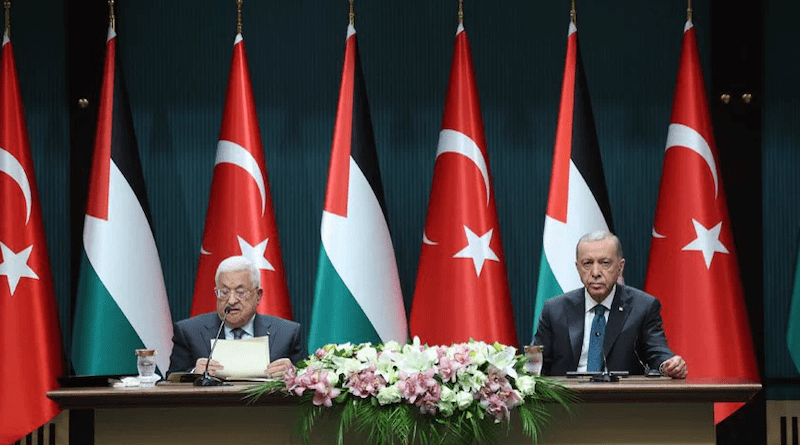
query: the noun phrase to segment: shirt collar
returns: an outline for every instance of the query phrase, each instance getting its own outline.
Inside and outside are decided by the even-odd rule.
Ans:
[[[598,304],[591,296],[586,288],[584,288],[585,304],[585,312],[590,312]],[[610,312],[616,292],[617,288],[616,282],[611,291],[607,297],[600,303]]]
[[[245,325],[241,326],[242,330],[251,337],[255,337],[254,332],[254,325],[255,313]],[[233,329],[226,324],[224,330],[225,330],[226,338],[230,334]]]

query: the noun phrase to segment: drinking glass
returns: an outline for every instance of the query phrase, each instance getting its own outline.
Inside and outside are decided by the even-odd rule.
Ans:
[[[539,345],[526,345],[524,348],[525,355],[527,356],[528,360],[525,365],[525,370],[530,373],[537,376],[541,375],[541,370],[543,362],[543,346]]]
[[[139,374],[138,378],[141,386],[154,386],[155,382],[161,378],[155,374],[156,364],[155,357],[158,352],[154,349],[136,349],[135,353],[137,357],[137,367]]]

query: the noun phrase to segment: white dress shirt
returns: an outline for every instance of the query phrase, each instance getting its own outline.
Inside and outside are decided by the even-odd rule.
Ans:
[[[594,307],[598,304],[590,295],[586,289],[584,289],[585,301],[585,310],[584,325],[583,340],[580,357],[577,369],[578,372],[586,372],[588,363],[588,352],[591,334],[591,327],[595,316]],[[610,293],[601,303],[606,309],[604,317],[607,323],[617,288],[615,284]]]

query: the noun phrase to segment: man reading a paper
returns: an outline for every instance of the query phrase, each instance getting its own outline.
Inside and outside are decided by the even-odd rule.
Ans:
[[[298,323],[273,316],[255,313],[263,294],[260,282],[260,272],[249,258],[242,256],[232,256],[222,261],[218,266],[215,277],[215,292],[217,300],[217,311],[197,316],[175,323],[173,341],[174,345],[170,359],[170,372],[185,372],[204,373],[208,365],[209,375],[224,374],[225,364],[224,359],[217,360],[219,348],[219,344],[209,365],[207,358],[211,349],[212,340],[219,330],[221,320],[225,319],[225,325],[219,340],[250,339],[253,343],[268,337],[269,363],[264,370],[259,371],[260,375],[246,376],[280,378],[299,361],[308,356],[300,343],[300,327]],[[228,363],[229,367],[239,364]],[[226,306],[229,310],[226,317]],[[267,345],[261,343],[266,350]]]

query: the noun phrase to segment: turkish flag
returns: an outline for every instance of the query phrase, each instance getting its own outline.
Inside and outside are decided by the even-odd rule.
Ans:
[[[744,378],[753,381],[759,381],[752,340],[720,171],[694,29],[691,22],[687,22],[685,29],[653,231],[645,290],[660,299],[665,332],[671,348],[686,360],[690,379]],[[724,403],[715,405],[715,420],[718,424],[742,404]]]
[[[249,257],[260,270],[264,296],[258,306],[258,312],[292,319],[292,314],[277,228],[265,163],[260,132],[243,39],[237,34],[235,42],[220,136],[214,170],[196,281],[191,315],[196,315],[216,310],[214,277],[219,263],[229,256],[242,255]]]
[[[477,89],[467,34],[460,24],[457,33],[441,132],[438,147],[413,303],[410,318],[410,333],[428,344],[447,345],[472,339],[509,345],[518,344],[508,286],[506,270]]]
[[[12,46],[7,34],[3,40],[0,92],[0,200],[4,209],[0,213],[0,377],[0,443],[13,443],[50,420],[60,412],[59,406],[45,396],[48,390],[58,389],[57,377],[63,374],[63,363],[61,335],[47,248],[25,116]]]

